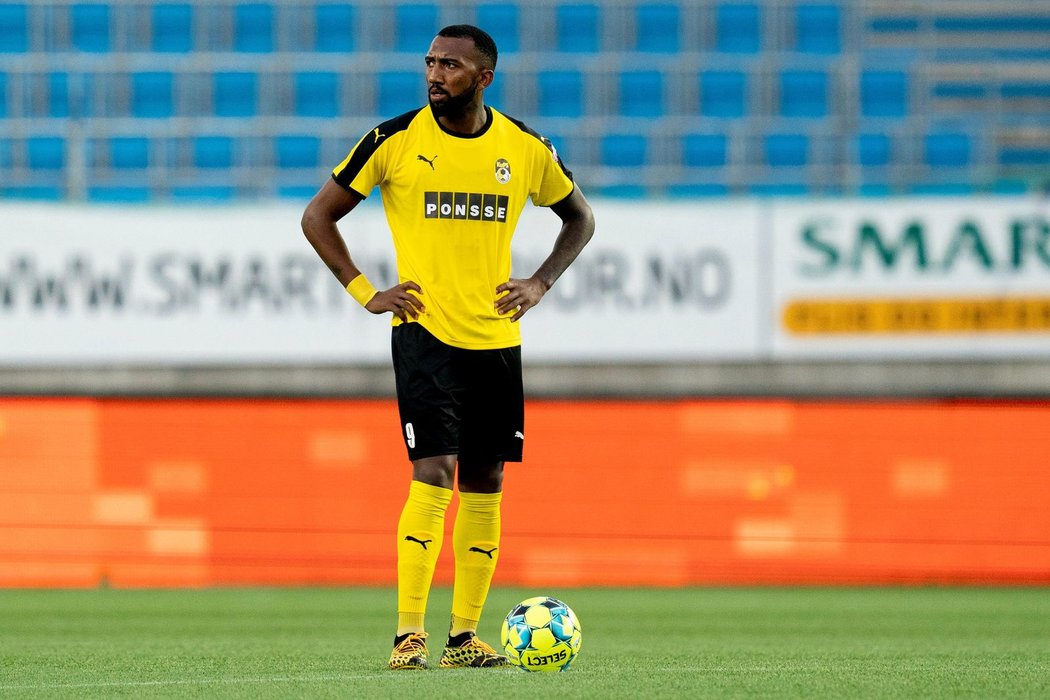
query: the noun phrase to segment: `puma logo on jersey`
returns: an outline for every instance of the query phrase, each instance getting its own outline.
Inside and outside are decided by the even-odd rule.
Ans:
[[[434,162],[438,156],[436,155],[429,159],[424,156],[420,154],[421,155],[417,155],[417,160],[425,162],[430,166],[432,170],[435,170]]]
[[[432,539],[422,540],[416,538],[408,534],[403,540],[413,542],[420,544],[424,550],[427,550],[427,544],[433,541]]]
[[[489,559],[493,559],[493,554],[499,547],[495,547],[489,550],[487,550],[474,546],[473,546],[467,551],[472,552],[477,552],[486,555]]]
[[[378,143],[378,141],[386,136],[385,134],[380,133],[379,128],[375,128],[373,134],[374,132],[374,143]]]
[[[514,437],[522,440],[526,439],[522,431],[515,431]]]

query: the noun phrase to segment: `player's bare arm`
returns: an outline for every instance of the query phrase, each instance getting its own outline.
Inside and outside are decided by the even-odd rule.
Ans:
[[[580,190],[574,186],[572,194],[550,208],[562,221],[561,229],[551,253],[531,277],[524,279],[511,279],[497,287],[496,311],[502,316],[512,312],[511,321],[518,321],[528,310],[537,305],[545,294],[579,254],[592,237],[595,225],[591,207]]]
[[[343,188],[330,179],[322,187],[307,206],[301,221],[302,230],[315,251],[344,287],[362,273],[353,261],[345,242],[336,224],[363,200],[357,193]],[[374,314],[393,313],[403,321],[417,318],[424,309],[421,299],[410,292],[421,293],[421,288],[413,281],[406,281],[387,290],[377,292],[364,308]]]

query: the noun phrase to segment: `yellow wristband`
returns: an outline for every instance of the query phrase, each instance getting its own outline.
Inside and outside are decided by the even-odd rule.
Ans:
[[[377,291],[364,274],[359,274],[350,281],[346,287],[347,292],[363,307],[378,293]]]

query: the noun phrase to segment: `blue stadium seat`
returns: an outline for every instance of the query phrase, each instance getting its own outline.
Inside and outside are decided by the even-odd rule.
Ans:
[[[600,50],[599,9],[595,4],[568,4],[556,6],[556,47],[558,51],[572,53],[596,53]]]
[[[822,71],[807,71],[786,71],[780,75],[780,114],[784,116],[820,118],[828,114],[827,75]]]
[[[1019,100],[1030,99],[1045,100],[1050,98],[1050,81],[1036,79],[1035,77],[1030,80],[1012,80],[1002,83],[999,90],[1000,96],[1005,100]]]
[[[6,169],[12,167],[12,144],[10,139],[6,138],[0,138],[0,169]]]
[[[727,161],[727,139],[725,135],[719,134],[688,134],[684,136],[682,145],[683,163],[689,167],[699,167],[703,168],[725,166]]]
[[[500,54],[517,52],[520,48],[519,15],[519,6],[515,3],[486,3],[478,6],[476,10],[477,18],[477,25],[485,29],[493,38],[497,45]]]
[[[620,113],[624,116],[647,117],[658,117],[664,115],[663,98],[663,74],[658,70],[622,72],[620,76]]]
[[[193,139],[193,165],[198,168],[205,169],[224,169],[232,167],[233,163],[234,140],[230,137],[224,136],[198,136]]]
[[[57,201],[62,199],[65,195],[63,187],[51,185],[27,185],[5,186],[0,185],[0,197],[7,198],[15,198],[23,200],[46,201]]]
[[[149,139],[145,137],[135,136],[115,137],[109,140],[109,161],[112,168],[124,170],[137,169],[143,169],[149,166]]]
[[[254,3],[252,4],[239,4],[234,6],[234,39],[233,46],[236,51],[254,53],[268,53],[274,51],[274,9],[270,4]]]
[[[795,49],[801,53],[836,54],[841,51],[840,24],[840,6],[832,4],[803,4],[796,7],[795,22]]]
[[[378,74],[377,111],[385,118],[390,118],[422,106],[425,100],[424,89],[424,82],[420,72],[412,71],[389,71]]]
[[[182,3],[178,4],[170,4],[166,3],[155,5],[152,9],[152,26],[151,47],[152,51],[162,53],[187,53],[193,49],[193,9],[191,5]]]
[[[174,112],[173,94],[174,90],[173,74],[168,72],[146,72],[132,74],[132,87],[131,112],[133,116],[143,118],[163,118],[172,116]]]
[[[583,76],[579,71],[573,70],[544,71],[538,75],[538,110],[540,115],[547,117],[581,117],[584,110],[584,83]]]
[[[26,4],[16,3],[0,5],[0,53],[22,53],[27,52],[29,47],[28,14]]]
[[[932,133],[925,136],[924,143],[924,161],[928,166],[936,168],[946,168],[963,167],[970,164],[971,156],[971,144],[969,136],[964,133]]]
[[[317,168],[320,162],[320,139],[314,136],[302,135],[285,135],[276,137],[275,142],[275,162],[279,168]]]
[[[764,146],[765,164],[774,167],[795,167],[807,165],[809,157],[809,138],[803,134],[770,134],[765,137]]]
[[[747,189],[751,194],[762,197],[798,197],[810,194],[809,188],[805,183],[795,182],[772,182],[770,183],[759,183],[753,184]]]
[[[1050,145],[1043,146],[1004,146],[999,150],[998,161],[1000,165],[1009,166],[1034,166],[1043,167],[1050,166]]]
[[[891,158],[891,141],[888,135],[880,133],[860,133],[856,139],[856,156],[858,164],[868,167],[880,167],[889,165]]]
[[[56,136],[39,136],[28,138],[26,142],[26,159],[29,169],[54,171],[61,170],[65,167],[66,159],[66,144],[64,138]]]
[[[322,4],[317,6],[315,10],[315,50],[321,52],[333,52],[350,53],[355,50],[354,30],[355,24],[354,7],[348,4],[340,3],[338,4]]]
[[[636,167],[645,165],[647,156],[647,144],[645,136],[638,134],[621,134],[614,133],[604,135],[601,140],[601,159],[603,165],[614,167]]]
[[[438,30],[439,9],[436,4],[400,4],[395,7],[395,39],[394,46],[396,50],[401,51],[421,54],[426,52]]]
[[[63,72],[56,72],[48,74],[48,103],[47,116],[62,118],[70,116],[69,83],[69,77],[67,73]]]
[[[757,53],[761,47],[761,19],[759,7],[752,3],[732,3],[719,5],[716,9],[716,32],[715,43],[718,51],[729,53]]]
[[[316,117],[333,117],[339,115],[339,74],[332,72],[307,72],[296,74],[294,78],[294,95],[295,114],[299,116]]]
[[[70,36],[73,47],[79,51],[102,53],[110,51],[111,45],[110,4],[74,4],[69,8],[70,16]]]
[[[748,88],[748,80],[745,73],[738,71],[712,71],[702,71],[699,78],[700,86],[700,112],[703,116],[733,118],[744,116],[748,108],[747,92]]]
[[[504,86],[506,82],[501,74],[497,72],[492,83],[484,90],[484,102],[502,112],[503,109]]]
[[[908,76],[902,71],[865,70],[860,75],[860,105],[862,117],[902,117],[908,115]]]
[[[643,52],[666,53],[678,53],[680,46],[679,34],[680,22],[680,10],[678,4],[643,4],[638,6],[636,13],[636,24],[637,28],[636,43],[636,50]]]
[[[675,183],[670,185],[667,189],[667,195],[672,198],[679,199],[689,199],[719,197],[723,197],[729,194],[729,187],[723,183]]]
[[[180,185],[171,188],[171,197],[174,201],[187,202],[211,202],[215,203],[224,202],[234,199],[236,195],[236,190],[233,186],[215,185]]]
[[[213,81],[213,108],[215,116],[234,117],[255,116],[257,108],[257,77],[255,73],[237,72],[222,72],[214,74]]]
[[[92,202],[115,203],[124,204],[149,202],[151,198],[151,193],[148,187],[128,185],[92,185],[87,188],[87,199]]]
[[[8,112],[7,103],[7,77],[6,73],[0,72],[0,118],[6,117]]]
[[[601,186],[598,190],[597,194],[602,197],[617,199],[642,200],[648,195],[647,189],[643,184],[614,184]]]

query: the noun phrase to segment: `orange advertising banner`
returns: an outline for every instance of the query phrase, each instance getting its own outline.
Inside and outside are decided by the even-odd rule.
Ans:
[[[1050,405],[1044,402],[902,401],[683,400],[679,401],[534,401],[527,406],[525,463],[507,465],[500,564],[495,585],[683,586],[697,584],[1050,583]],[[396,404],[390,400],[232,400],[46,399],[0,399],[0,586],[167,586],[349,584],[392,584],[395,570],[395,529],[411,472],[399,434]],[[452,554],[449,547],[438,568],[437,583],[451,582]]]

